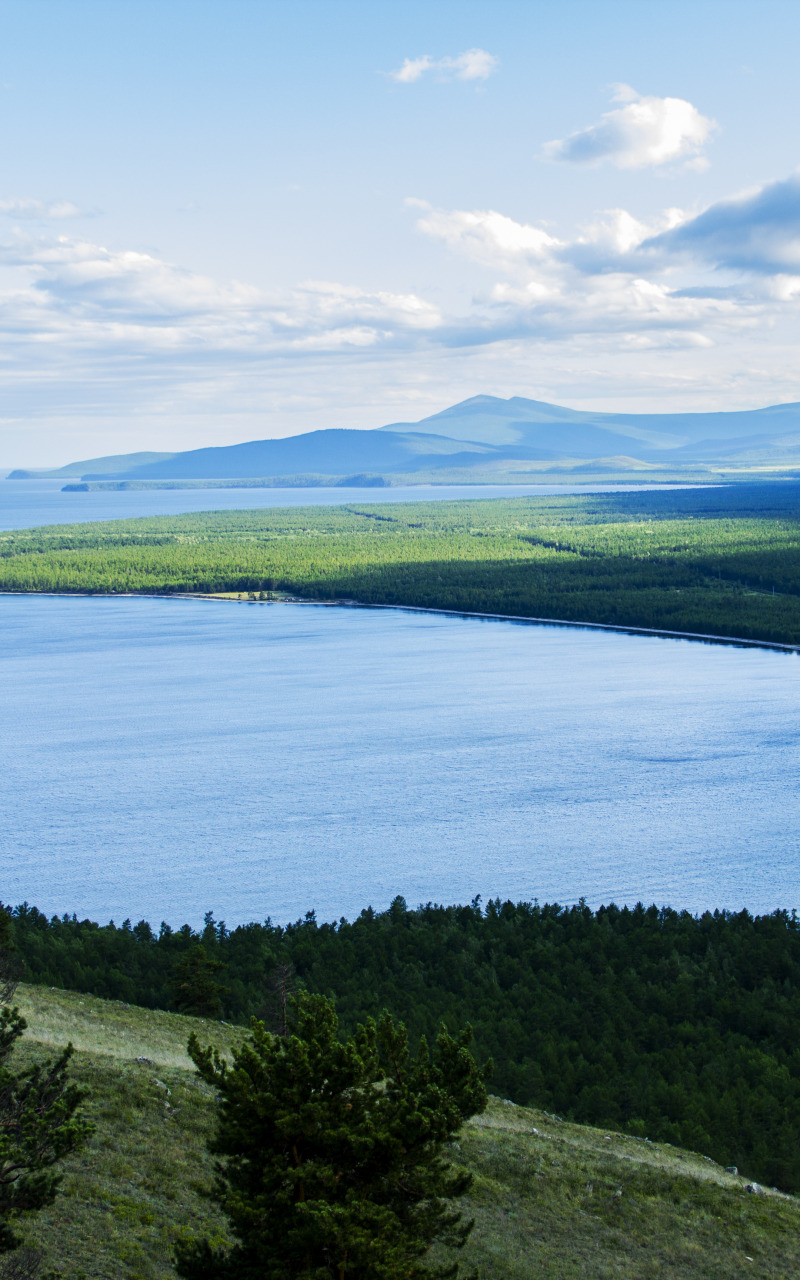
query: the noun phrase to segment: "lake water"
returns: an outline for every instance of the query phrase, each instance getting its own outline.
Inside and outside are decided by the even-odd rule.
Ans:
[[[0,479],[0,530],[22,529],[36,526],[146,516],[171,515],[199,511],[358,503],[448,500],[557,494],[692,487],[673,485],[517,485],[412,486],[381,489],[322,488],[151,490],[61,492],[64,481],[42,480],[20,481]]]
[[[148,599],[0,597],[0,795],[4,809],[0,898],[99,919],[199,922],[208,909],[231,924],[268,916],[283,923],[315,908],[320,918],[338,918],[404,895],[410,903],[468,901],[475,895],[590,903],[652,901],[698,910],[720,906],[762,911],[800,906],[800,662],[795,655],[658,638],[393,611]]]

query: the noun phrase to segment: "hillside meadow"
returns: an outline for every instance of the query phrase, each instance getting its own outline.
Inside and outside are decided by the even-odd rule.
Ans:
[[[706,1158],[672,1147],[559,1120],[556,1116],[492,1098],[487,1112],[467,1124],[450,1154],[474,1172],[475,1184],[463,1207],[477,1222],[463,1261],[484,1280],[525,1280],[534,1275],[560,1280],[611,1279],[723,1280],[750,1273],[779,1280],[800,1270],[800,1202],[767,1188],[748,1193],[747,1170],[734,1176]],[[30,985],[19,987],[18,1002],[30,1025],[19,1054],[28,1060],[42,1057],[69,1037],[75,1045],[74,1075],[90,1092],[87,1110],[96,1128],[86,1151],[69,1161],[57,1203],[25,1225],[28,1243],[43,1251],[45,1266],[76,1280],[160,1280],[171,1275],[172,1245],[188,1231],[225,1239],[225,1226],[201,1192],[211,1173],[204,1143],[213,1123],[214,1097],[191,1068],[184,1048],[191,1030],[223,1051],[240,1032],[218,1023]]]
[[[0,590],[16,592],[291,594],[315,600],[447,609],[694,633],[800,645],[800,484],[788,482],[703,489],[534,498],[221,512],[47,527],[0,536]]]

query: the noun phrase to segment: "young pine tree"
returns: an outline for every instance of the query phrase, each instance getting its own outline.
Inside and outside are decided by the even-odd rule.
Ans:
[[[434,1242],[460,1249],[473,1227],[451,1203],[469,1189],[472,1175],[449,1164],[442,1152],[466,1119],[486,1106],[485,1071],[477,1066],[469,1050],[471,1029],[454,1038],[442,1029],[431,1055],[423,1042],[417,1055],[409,1053],[405,1029],[385,1013],[376,1025],[372,1019],[341,1043],[333,1001],[302,993],[295,999],[292,1035],[272,1036],[255,1020],[248,1040],[234,1052],[231,1066],[192,1037],[188,1049],[202,1077],[219,1091],[218,1128],[209,1148],[219,1157],[213,1195],[227,1216],[237,1242],[231,1250],[213,1249],[206,1241],[178,1247],[177,1271],[186,1280],[417,1280],[458,1276],[458,1264],[428,1266],[424,1260]]]
[[[223,963],[209,957],[203,944],[198,943],[191,946],[176,962],[170,983],[173,996],[171,1008],[180,1013],[217,1019],[222,1015],[222,997],[227,989],[217,981],[217,974],[226,967]]]

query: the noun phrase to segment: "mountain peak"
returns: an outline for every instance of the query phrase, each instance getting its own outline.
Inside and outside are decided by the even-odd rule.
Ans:
[[[634,414],[584,411],[517,396],[502,398],[480,393],[415,423],[395,423],[376,430],[322,429],[296,436],[186,451],[175,455],[139,454],[75,463],[50,475],[88,479],[233,479],[309,475],[387,474],[505,464],[513,460],[561,460],[573,463],[583,459],[622,458],[666,462],[670,451],[679,450],[674,459],[682,463],[690,456],[707,460],[732,458],[746,450],[749,456],[775,450],[783,465],[792,460],[800,430],[800,403],[731,412]]]

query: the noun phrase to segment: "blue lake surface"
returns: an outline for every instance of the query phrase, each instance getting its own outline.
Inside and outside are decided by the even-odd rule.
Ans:
[[[761,911],[800,906],[800,662],[795,655],[659,638],[394,611],[150,599],[0,596],[0,794],[3,810],[0,899],[96,918],[198,923],[207,909],[230,924],[269,917],[284,923],[313,909],[326,920],[385,905],[398,893],[412,903],[495,896],[568,902],[657,902],[698,910],[723,906]]]
[[[359,503],[448,500],[557,494],[692,487],[673,485],[508,485],[416,486],[388,488],[320,488],[153,490],[62,492],[63,481],[43,480],[20,481],[0,479],[0,530],[24,529],[34,526],[148,516],[169,515],[200,511]]]

